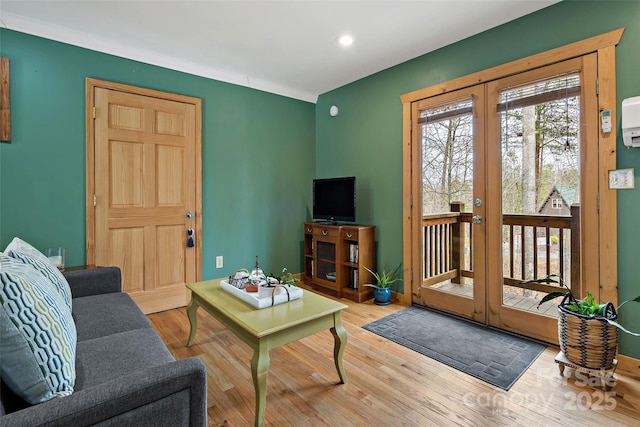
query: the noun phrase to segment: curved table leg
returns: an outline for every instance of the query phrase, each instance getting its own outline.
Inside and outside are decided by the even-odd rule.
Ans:
[[[251,363],[251,368],[256,397],[255,416],[255,426],[259,427],[263,425],[266,406],[267,378],[270,361],[268,347],[266,341],[260,341],[258,347],[254,350],[254,354]]]
[[[187,344],[189,348],[193,343],[197,329],[197,317],[196,313],[199,306],[192,298],[187,307],[187,313],[190,324],[190,332]]]
[[[334,327],[330,329],[331,332],[334,338],[334,362],[340,378],[342,384],[347,383],[347,379],[343,364],[342,358],[347,341],[347,335],[345,330],[342,325],[340,312],[336,312],[334,315]]]

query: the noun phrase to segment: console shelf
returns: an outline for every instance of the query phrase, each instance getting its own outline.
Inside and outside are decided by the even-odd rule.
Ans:
[[[374,279],[364,266],[375,271],[375,227],[367,225],[332,225],[309,222],[304,222],[304,265],[303,282],[314,289],[341,298],[346,298],[357,302],[361,302],[373,298],[372,288],[364,286],[365,283],[373,283]]]

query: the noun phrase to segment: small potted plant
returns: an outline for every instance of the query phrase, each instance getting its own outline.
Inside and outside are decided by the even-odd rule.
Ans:
[[[297,287],[296,283],[300,280],[292,275],[285,266],[279,276],[272,273],[268,274],[265,274],[265,283],[260,287],[258,291],[261,298],[271,296],[277,294],[286,292],[287,291],[283,288],[276,290],[278,288],[283,286],[290,287]]]
[[[558,283],[568,291],[552,292],[543,297],[538,306],[560,297],[564,298],[559,305],[558,334],[560,349],[568,360],[581,366],[592,369],[611,369],[617,350],[617,331],[619,330],[634,336],[640,336],[640,333],[630,331],[617,322],[617,312],[612,303],[598,303],[591,293],[587,291],[587,296],[583,299],[577,300],[560,276],[556,274],[551,274],[546,277],[522,282],[523,284],[536,283]],[[618,310],[629,301],[640,302],[640,296],[630,300],[624,301],[618,306]]]
[[[299,279],[293,276],[293,274],[288,271],[286,267],[282,269],[282,272],[278,278],[279,282],[279,283],[291,286],[297,286],[296,284],[299,280]]]
[[[390,302],[392,284],[402,280],[402,274],[401,263],[393,270],[383,269],[382,272],[378,273],[372,271],[366,267],[363,267],[372,274],[376,281],[376,283],[371,283],[363,285],[374,288],[374,303],[377,305],[388,305]]]

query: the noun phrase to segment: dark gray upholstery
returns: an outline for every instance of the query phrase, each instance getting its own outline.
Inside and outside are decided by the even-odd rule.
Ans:
[[[29,406],[2,384],[0,414],[0,426],[85,426],[90,425],[113,426],[205,426],[207,421],[206,404],[206,370],[204,364],[196,357],[176,361],[146,318],[127,294],[121,293],[120,270],[113,267],[65,272],[73,293],[73,314],[78,334],[76,358],[76,384],[72,395],[53,399],[37,405]]]
[[[103,382],[106,378],[113,379],[130,375],[139,370],[171,362],[174,358],[156,333],[149,328],[128,331],[84,341],[78,342],[76,356],[76,382],[74,390],[78,391],[92,387]],[[110,354],[109,358],[105,360],[104,354]]]
[[[72,299],[72,312],[76,326],[79,341],[81,341],[135,329],[151,328],[151,324],[146,317],[142,316],[137,306],[126,293],[118,292],[115,293],[81,297]]]
[[[121,272],[119,268],[113,267],[98,268],[83,270],[65,271],[64,274],[71,288],[73,298],[77,298],[85,296],[104,294],[108,293],[121,292]]]

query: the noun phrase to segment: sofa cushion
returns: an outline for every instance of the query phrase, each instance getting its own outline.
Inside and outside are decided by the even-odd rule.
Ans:
[[[99,267],[94,268],[75,270],[71,271],[67,270],[63,273],[70,286],[74,303],[76,298],[94,295],[110,293],[118,293],[122,291],[121,282],[121,272],[119,267]]]
[[[24,263],[32,266],[54,284],[66,303],[70,310],[72,307],[72,294],[68,282],[62,273],[49,261],[48,257],[43,254],[31,245],[16,236],[5,249],[6,254]]]
[[[141,370],[175,360],[161,339],[152,328],[144,328],[114,334],[84,341],[78,343],[76,362],[76,391],[80,391],[117,378],[127,376]]]
[[[76,325],[78,341],[96,338],[130,330],[144,328],[151,328],[151,324],[127,293],[111,293],[78,298],[74,298],[73,309],[73,315]]]
[[[30,404],[40,403],[57,396],[64,396],[72,393],[75,380],[76,331],[70,310],[53,284],[32,267],[0,253],[0,373],[3,381],[19,396]]]

